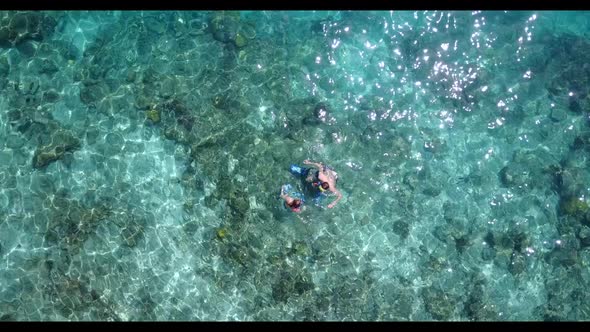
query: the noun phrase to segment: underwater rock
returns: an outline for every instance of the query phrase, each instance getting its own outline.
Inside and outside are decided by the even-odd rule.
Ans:
[[[401,157],[405,157],[411,150],[411,142],[402,134],[396,131],[391,138],[390,143],[390,151],[391,151],[390,155],[397,158]]]
[[[588,203],[582,198],[576,197],[564,197],[560,199],[559,210],[560,214],[564,215],[568,215],[580,220],[585,219],[586,215],[590,210]]]
[[[38,56],[33,59],[29,65],[30,70],[35,73],[40,75],[45,74],[51,76],[60,70],[54,60],[47,58],[41,58]]]
[[[156,84],[160,81],[161,77],[160,73],[151,66],[144,70],[141,74],[141,82],[145,85],[150,86]]]
[[[188,23],[188,33],[190,36],[194,36],[203,35],[206,31],[208,27],[207,23],[203,22],[204,21],[199,18],[193,18],[195,19],[191,19]]]
[[[60,97],[60,94],[56,91],[53,89],[51,89],[44,92],[43,93],[42,98],[43,102],[48,102],[52,103],[58,101]]]
[[[80,148],[81,145],[80,140],[75,137],[70,133],[63,130],[59,130],[53,134],[53,138],[50,144],[37,149],[34,154],[33,161],[33,168],[41,168],[45,167],[51,163],[62,158],[66,152],[72,152]]]
[[[221,227],[216,230],[216,234],[217,238],[221,240],[225,239],[228,235],[228,231],[227,227]]]
[[[46,59],[42,60],[41,66],[39,69],[39,73],[42,74],[47,74],[51,76],[52,75],[59,71],[59,67],[57,65],[54,60],[49,59]]]
[[[395,221],[393,225],[393,229],[394,233],[401,237],[402,239],[406,239],[408,237],[409,233],[409,224],[406,222],[400,219],[400,220]]]
[[[293,245],[291,249],[291,253],[296,255],[305,257],[310,255],[311,251],[311,250],[307,244],[303,241],[296,241]]]
[[[216,108],[220,109],[224,109],[227,108],[226,104],[225,99],[224,97],[220,95],[215,95],[217,96],[212,97],[212,105]]]
[[[245,38],[249,40],[255,39],[256,37],[256,30],[255,21],[242,21],[239,27],[239,33]]]
[[[485,246],[482,248],[482,252],[481,254],[482,260],[486,261],[490,261],[495,259],[496,255],[496,251],[493,247],[489,246]]]
[[[90,145],[95,144],[99,136],[99,131],[97,128],[91,127],[90,129],[89,127],[86,133],[86,142]]]
[[[160,122],[160,112],[158,108],[153,108],[147,111],[146,112],[146,118],[150,120],[152,122],[156,124]]]
[[[294,269],[289,269],[291,270],[281,272],[277,282],[272,285],[272,296],[275,301],[281,303],[287,302],[290,297],[295,295],[300,296],[306,292],[314,289],[314,285],[311,280],[311,276],[307,270],[300,272]]]
[[[235,37],[234,40],[235,45],[239,48],[242,48],[247,45],[248,41],[242,34],[238,32]]]
[[[514,154],[512,160],[497,174],[502,185],[507,188],[529,189],[535,187],[539,187],[544,186],[553,181],[552,176],[546,171],[548,167],[556,162],[552,155],[542,148],[532,150],[517,150]]]
[[[143,226],[135,222],[132,222],[122,229],[121,233],[121,237],[125,246],[132,248],[136,246],[140,239],[142,239],[144,234],[143,230]]]
[[[4,315],[0,316],[0,321],[17,321],[16,317],[12,314],[2,314]]]
[[[49,176],[42,173],[39,173],[34,175],[34,176],[31,180],[30,188],[31,192],[41,196],[48,196],[55,192],[55,185]]]
[[[429,255],[428,259],[424,262],[424,267],[431,272],[440,272],[445,266],[445,260],[441,258],[436,257],[433,255]]]
[[[183,231],[188,235],[192,237],[201,227],[202,226],[198,223],[194,221],[190,221],[184,224],[183,225]]]
[[[362,217],[360,223],[362,226],[366,226],[366,225],[370,224],[371,221],[368,215],[366,215]]]
[[[126,82],[129,83],[133,83],[136,81],[137,77],[137,71],[134,69],[132,68],[128,68],[126,72]]]
[[[4,28],[0,28],[0,47],[4,48],[8,48],[12,46],[12,42],[9,30],[7,28],[3,27]]]
[[[214,39],[224,43],[228,43],[234,41],[238,32],[240,16],[239,12],[231,11],[222,11],[220,12],[215,12],[210,19],[209,23],[209,27]]]
[[[241,190],[236,190],[230,194],[228,204],[231,209],[233,213],[239,216],[244,216],[249,209],[249,201],[247,197]]]
[[[175,94],[177,86],[178,85],[177,80],[172,77],[167,77],[162,80],[162,81],[160,85],[159,94],[162,98],[169,98],[173,96]]]
[[[166,32],[167,27],[166,25],[166,21],[159,17],[152,16],[148,16],[145,20],[145,25],[147,29],[147,30],[157,35],[164,35]]]
[[[16,45],[16,49],[20,52],[20,54],[27,58],[33,57],[36,54],[38,45],[36,42],[32,41],[26,41]]]
[[[461,235],[459,236],[453,236],[454,241],[456,250],[460,253],[463,253],[472,243],[470,239],[467,235]]]
[[[189,110],[185,103],[177,99],[174,99],[162,105],[163,110],[169,113],[173,113],[176,116],[185,115],[183,114],[189,113]]]
[[[485,285],[484,277],[477,275],[474,278],[472,286],[467,292],[468,298],[464,305],[464,312],[472,321],[490,321],[497,320],[497,313],[490,304],[486,304]]]
[[[581,197],[584,193],[586,189],[586,185],[590,179],[585,169],[573,166],[568,168],[567,164],[565,167],[557,169],[554,173],[554,181],[560,195],[564,201],[568,198],[575,197]],[[564,164],[570,162],[570,160],[565,160]]]
[[[451,223],[456,219],[462,218],[465,214],[464,207],[461,206],[461,204],[455,203],[452,201],[448,200],[443,203],[443,216],[445,220],[449,223]]]
[[[441,189],[440,188],[433,185],[430,182],[426,184],[426,188],[423,189],[422,193],[425,195],[433,197],[437,197],[441,193]]]
[[[186,136],[182,130],[177,130],[176,128],[172,127],[166,127],[164,130],[164,136],[165,138],[181,144],[187,144],[188,142]]]
[[[5,151],[0,151],[0,165],[10,165],[12,161],[13,156],[13,152],[9,150],[3,150]]]
[[[33,167],[37,168],[41,168],[46,166],[52,162],[56,161],[62,157],[64,152],[63,149],[54,147],[52,150],[44,149],[43,151],[37,150],[33,159]]]
[[[493,232],[489,231],[488,232],[484,238],[484,241],[486,245],[492,248],[495,246],[495,238]]]
[[[108,91],[108,87],[105,83],[92,84],[89,82],[85,83],[80,89],[80,99],[83,103],[88,104],[93,104],[98,101],[102,100],[106,95]]]
[[[496,234],[498,235],[494,236],[495,247],[502,250],[507,250],[512,251],[514,247],[515,243],[512,237],[511,237],[507,234]]]
[[[497,173],[501,183],[505,188],[515,188],[526,189],[534,187],[539,187],[545,185],[545,181],[552,182],[551,175],[545,171],[546,167],[556,162],[552,155],[543,149],[537,149],[533,150],[517,150],[514,154],[511,161]]]
[[[324,123],[325,123],[331,112],[331,109],[329,105],[325,103],[321,102],[314,107],[313,112],[313,117],[318,120]]]
[[[583,96],[575,95],[570,97],[568,107],[570,110],[576,113],[580,113],[584,111],[588,112],[590,108],[590,99],[587,95]]]
[[[506,166],[500,170],[499,175],[500,180],[503,186],[508,188],[515,187],[522,187],[528,184],[530,180],[530,171],[528,168],[518,164],[511,163]]]
[[[577,150],[581,150],[582,149],[590,152],[590,133],[582,133],[575,138],[573,144],[573,149]]]
[[[582,227],[578,233],[578,237],[580,240],[580,246],[583,248],[590,246],[590,227],[586,226],[582,226]]]
[[[526,267],[526,263],[524,255],[519,253],[513,253],[510,264],[508,265],[508,269],[511,274],[515,275],[515,276],[520,274],[524,271]]]
[[[250,247],[239,243],[232,243],[230,242],[225,245],[224,252],[222,255],[225,258],[227,258],[243,267],[247,267],[252,265],[255,258],[255,254]]]
[[[565,111],[563,109],[556,107],[555,107],[551,110],[550,117],[552,121],[557,122],[563,121],[567,119],[567,115]]]
[[[234,110],[238,109],[240,105],[238,101],[234,98],[224,95],[220,94],[213,97],[212,98],[212,104],[215,108],[223,110]]]
[[[410,189],[415,190],[421,183],[421,182],[418,176],[415,171],[408,171],[403,177],[402,183],[408,186]]]
[[[433,154],[441,154],[447,151],[448,147],[446,142],[443,138],[437,137],[435,133],[431,129],[424,128],[423,131],[424,139],[424,143],[423,148],[424,150]]]
[[[69,255],[65,257],[68,258],[76,254],[88,238],[93,235],[100,222],[112,214],[112,210],[103,203],[99,204],[94,204],[87,206],[67,196],[67,191],[59,189],[55,194],[53,198],[53,204],[48,204],[50,207],[50,222],[44,237],[46,241],[59,245],[61,248],[66,249]]]
[[[579,241],[580,239],[580,244],[582,248],[589,247],[590,245],[590,227],[584,226],[583,226],[579,232],[578,235]]]
[[[453,239],[451,230],[447,227],[443,225],[440,225],[435,227],[434,231],[432,233],[438,240],[444,243],[451,244]]]
[[[152,101],[151,98],[145,95],[141,94],[135,96],[135,107],[140,110],[146,110],[152,105]]]
[[[7,56],[3,56],[1,57],[0,58],[0,78],[4,78],[7,77],[10,71],[10,64],[9,64]]]
[[[572,234],[563,234],[560,238],[559,243],[554,247],[552,251],[546,253],[544,258],[546,262],[555,266],[559,266],[570,267],[575,265],[579,263],[579,258],[578,251],[580,248],[580,244],[578,239]]]
[[[578,256],[577,251],[572,248],[560,249],[555,249],[551,252],[547,254],[545,259],[549,263],[553,265],[561,265],[566,267],[570,267],[578,263]]]
[[[125,139],[122,134],[121,134],[117,132],[109,132],[105,137],[105,144],[106,142],[104,149],[105,156],[112,155],[114,155],[121,152],[125,144]]]
[[[327,121],[330,117],[331,112],[330,108],[326,103],[320,102],[315,105],[312,112],[306,111],[303,113],[302,124],[307,125],[313,126],[318,125]]]
[[[427,312],[429,312],[435,320],[449,320],[452,316],[456,303],[453,297],[449,296],[441,290],[432,286],[423,289],[421,293],[425,306]]]
[[[5,47],[12,47],[17,44],[21,44],[26,41],[33,40],[39,41],[47,37],[52,34],[57,24],[57,20],[53,17],[56,13],[43,13],[39,11],[33,11],[17,12],[9,11],[1,14],[0,21],[0,46]]]
[[[580,36],[569,34],[562,34],[549,37],[545,44],[550,54],[548,65],[557,75],[547,80],[547,88],[551,98],[555,98],[568,102],[569,110],[577,113],[590,110],[590,65],[590,43],[587,38]]]
[[[547,55],[545,52],[545,48],[543,44],[539,44],[535,45],[531,45],[530,52],[526,58],[525,62],[533,73],[542,72],[546,67],[548,63],[551,59]]]

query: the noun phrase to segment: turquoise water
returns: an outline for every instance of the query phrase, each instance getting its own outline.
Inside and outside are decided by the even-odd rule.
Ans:
[[[315,12],[2,12],[0,20],[0,320],[403,320],[590,320],[590,226],[588,154],[590,150],[590,34],[588,12],[443,12],[439,11]],[[289,165],[307,159],[324,162],[337,170],[343,199],[332,209],[325,208],[334,197],[324,198],[319,207],[308,201],[301,215],[286,211],[277,196],[282,183],[305,189],[289,172]]]

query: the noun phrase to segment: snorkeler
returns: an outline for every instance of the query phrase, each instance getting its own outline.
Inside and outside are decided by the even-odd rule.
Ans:
[[[306,182],[310,183],[314,187],[318,189],[320,195],[326,194],[327,190],[333,193],[338,197],[326,207],[333,208],[342,197],[342,195],[336,188],[336,182],[338,179],[338,175],[332,168],[321,163],[316,163],[307,159],[302,162],[317,169],[314,173],[311,168],[305,168],[295,165],[291,165],[290,172],[305,178]]]
[[[289,195],[289,190],[290,192],[291,187],[288,183],[287,185],[283,185],[281,188],[281,192],[280,197],[281,198],[285,201],[284,203],[287,208],[292,209],[290,210],[297,213],[302,211],[302,204],[303,202],[301,198],[293,197],[294,196],[300,196],[296,194],[297,193]]]

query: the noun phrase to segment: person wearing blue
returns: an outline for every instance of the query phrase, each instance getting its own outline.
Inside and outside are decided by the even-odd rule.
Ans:
[[[314,198],[317,202],[322,195],[326,195],[329,190],[338,197],[326,207],[333,208],[342,197],[342,194],[336,189],[336,182],[338,179],[338,174],[330,167],[322,163],[316,163],[307,159],[302,162],[307,165],[313,166],[308,168],[299,166],[294,164],[290,165],[290,172],[295,175],[305,179],[305,181],[309,183],[318,190],[318,194]]]
[[[301,194],[297,192],[292,191],[292,187],[289,183],[281,187],[281,191],[280,196],[284,201],[285,206],[294,212],[298,213],[302,211],[303,199]]]

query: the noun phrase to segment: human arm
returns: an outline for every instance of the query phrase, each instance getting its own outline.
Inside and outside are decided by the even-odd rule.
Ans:
[[[324,167],[322,163],[317,163],[313,162],[308,159],[307,159],[303,161],[304,164],[313,166],[319,170],[323,170],[323,166]]]
[[[330,208],[333,208],[342,197],[342,194],[336,189],[332,190],[332,192],[337,196],[336,200],[335,200],[326,207]]]

